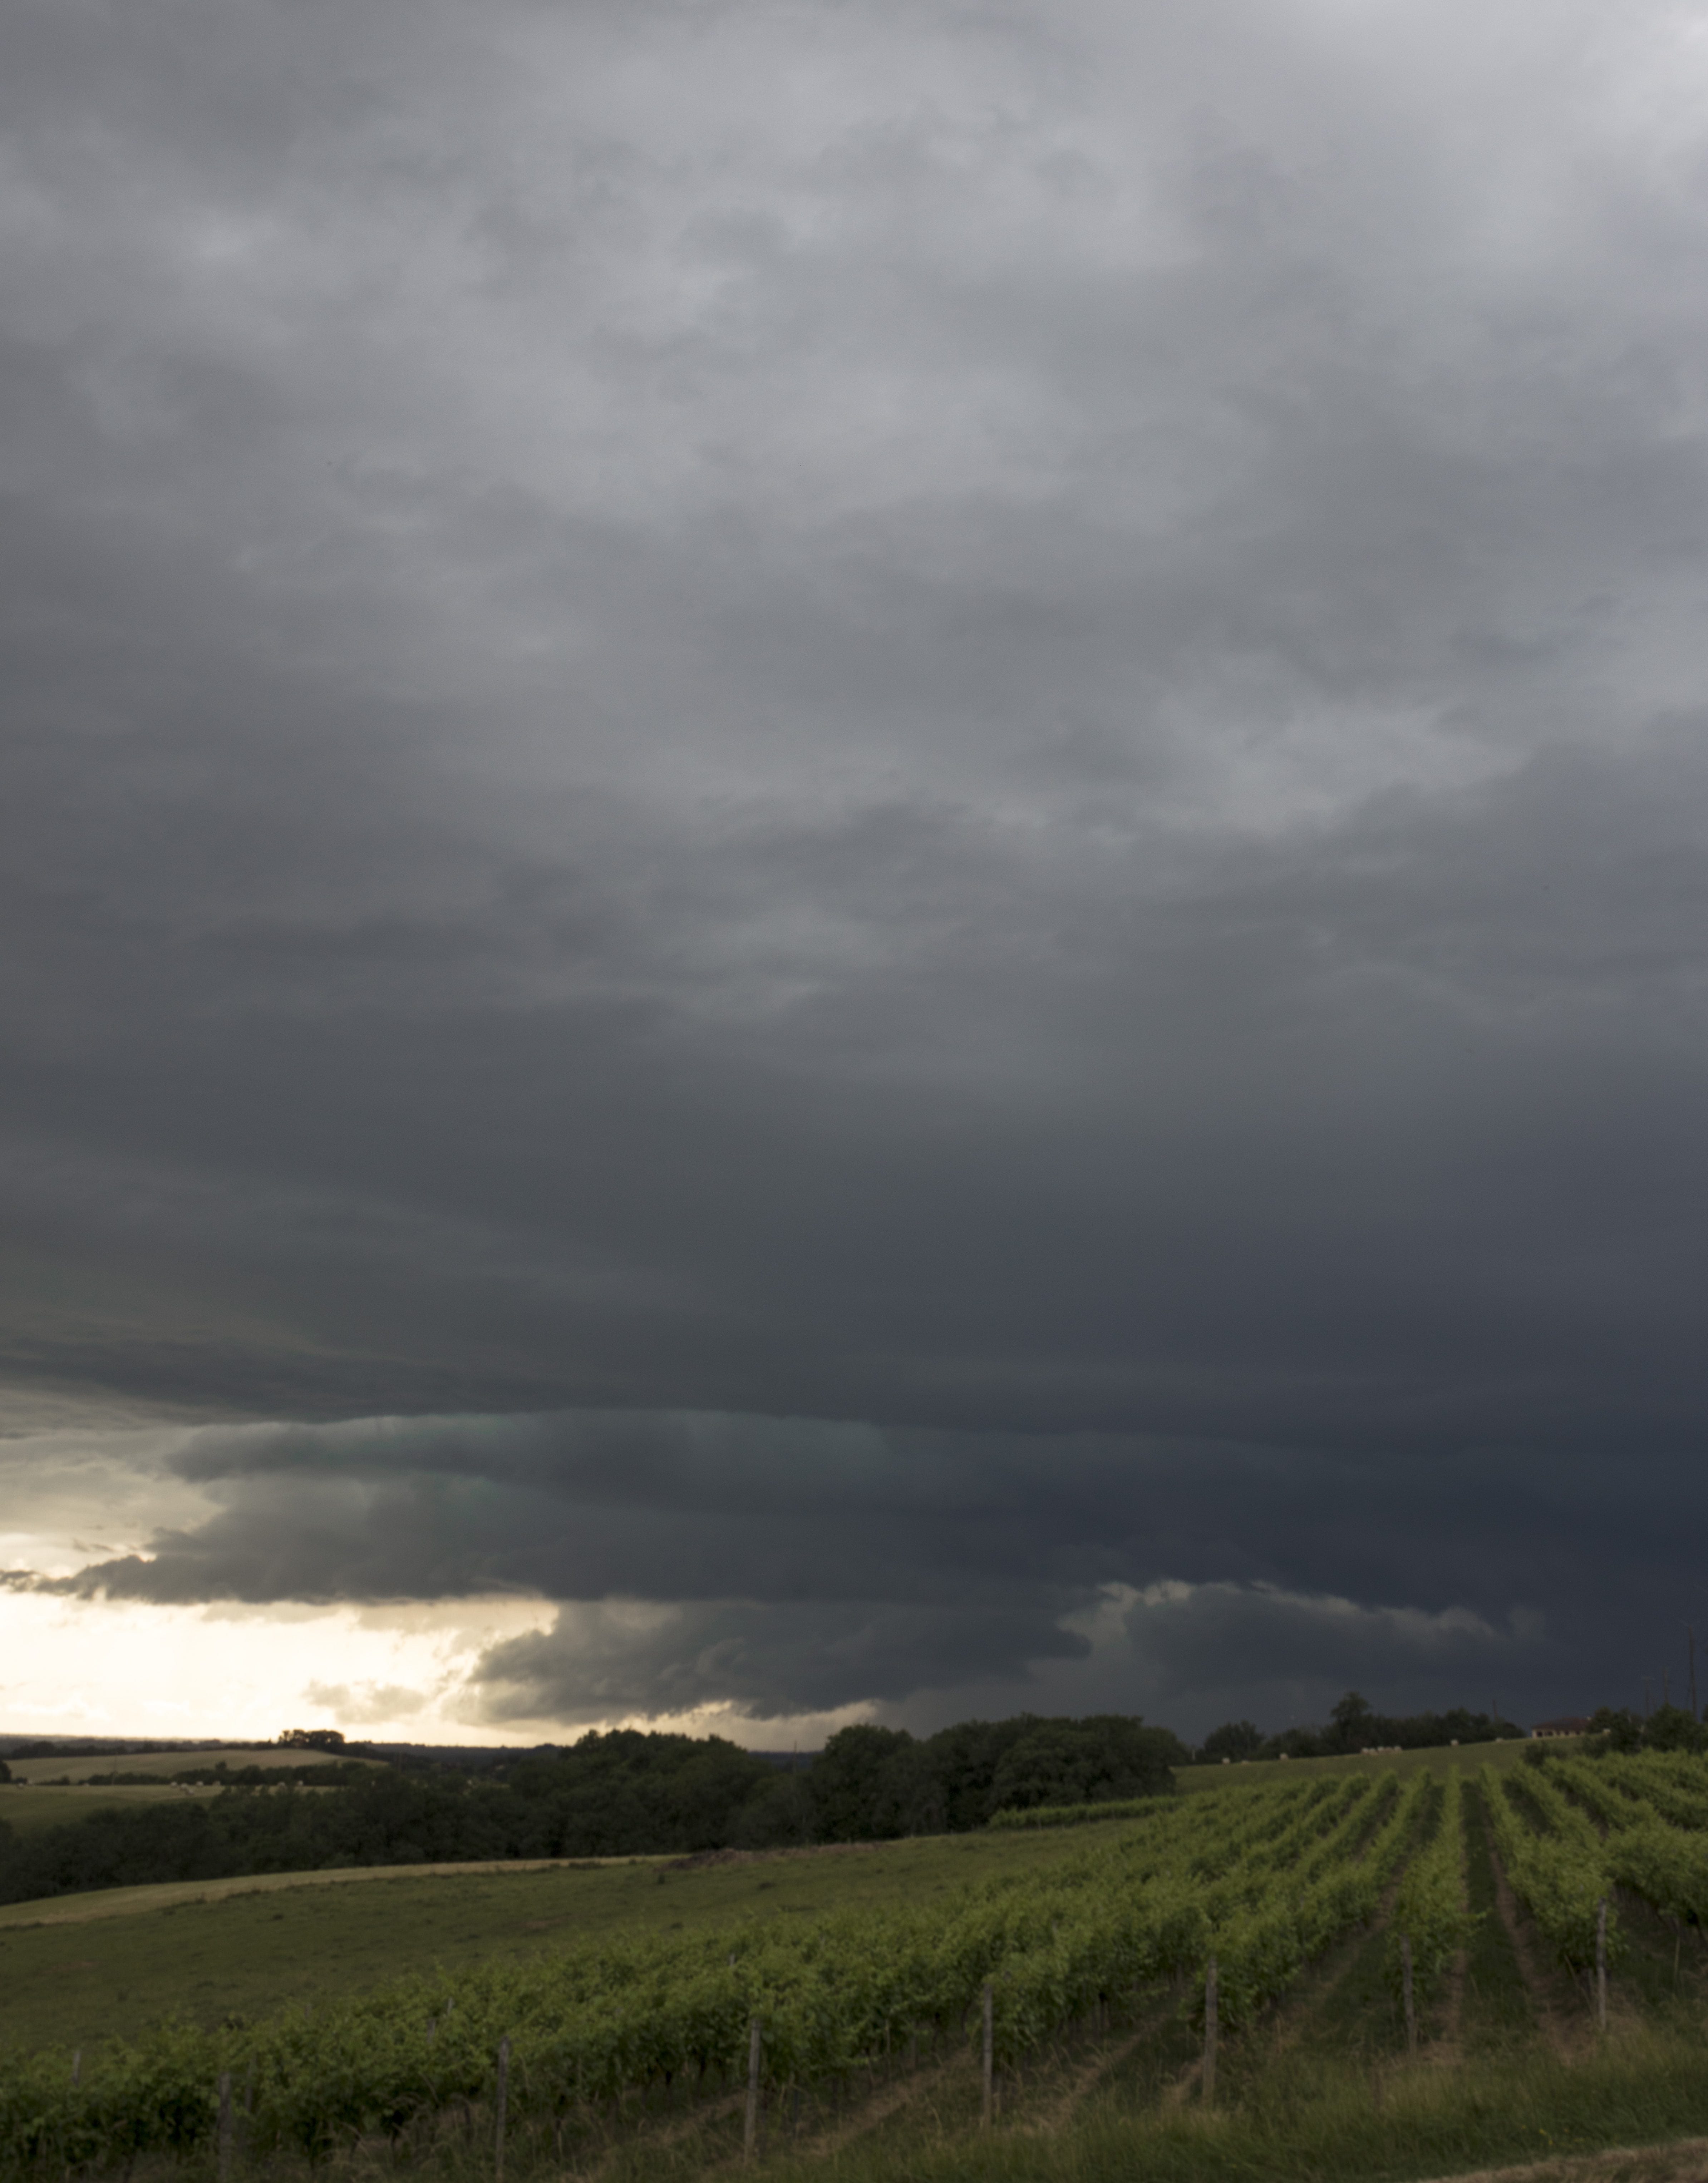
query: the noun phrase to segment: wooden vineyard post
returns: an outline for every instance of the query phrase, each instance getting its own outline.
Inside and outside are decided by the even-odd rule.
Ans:
[[[1203,2102],[1206,2106],[1213,2105],[1215,2097],[1218,2019],[1218,1977],[1216,1958],[1212,1956],[1208,1962],[1205,1981],[1205,2043],[1202,2081]]]
[[[80,2086],[82,2052],[81,2048],[74,2051],[72,2059],[70,2075],[70,2083],[74,2089]]]
[[[229,2183],[231,2167],[233,2121],[231,2073],[223,2071],[218,2080],[217,2183]]]
[[[1409,1935],[1401,1935],[1400,1943],[1403,2000],[1407,2050],[1409,2055],[1415,2055],[1417,2043],[1414,1990],[1412,1952]]]
[[[510,2041],[508,2036],[501,2040],[498,2049],[495,2128],[495,2183],[503,2183],[504,2160]]]
[[[993,2114],[993,1983],[987,1980],[982,1988],[982,2126],[988,2129],[992,2125]]]
[[[1605,1897],[1598,1903],[1596,1933],[1596,1995],[1598,2030],[1604,2032],[1606,2028],[1607,2001],[1606,1944],[1607,1904]]]
[[[743,2153],[745,2159],[752,2160],[757,2147],[762,2045],[760,2019],[755,2014],[750,2020],[748,2081],[744,2124]]]

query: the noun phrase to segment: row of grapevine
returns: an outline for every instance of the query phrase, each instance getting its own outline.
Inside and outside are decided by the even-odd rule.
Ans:
[[[208,2142],[215,2125],[214,2085],[224,2072],[239,2086],[249,2151],[294,2150],[317,2157],[361,2136],[403,2134],[418,2122],[487,2097],[498,2041],[510,2040],[510,2114],[550,2121],[647,2086],[717,2084],[744,2071],[750,2020],[760,2022],[765,2080],[773,2086],[819,2083],[870,2067],[917,2036],[951,2041],[964,2033],[985,1980],[994,1980],[997,2058],[1015,2061],[1074,2019],[1221,1958],[1224,2021],[1231,2026],[1288,1984],[1303,1964],[1373,1909],[1416,1818],[1421,1777],[1403,1795],[1391,1775],[1379,1789],[1366,1780],[1251,1791],[1158,1808],[1138,1825],[1044,1873],[982,1883],[928,1908],[827,1914],[808,1924],[781,1919],[582,1949],[456,1979],[411,1980],[337,2008],[212,2034],[174,2026],[104,2057],[75,2085],[63,2056],[0,2061],[0,2165],[98,2166]]]
[[[1700,1758],[1684,1753],[1645,1752],[1638,1753],[1613,1754],[1594,1762],[1595,1769],[1625,1794],[1647,1806],[1668,1823],[1692,1830],[1708,1830],[1708,1775]]]
[[[1586,1810],[1594,1823],[1613,1835],[1655,1816],[1649,1806],[1614,1782],[1600,1764],[1574,1758],[1549,1760],[1546,1773]],[[1541,1769],[1534,1769],[1532,1779],[1540,1777]]]
[[[1599,1908],[1611,1891],[1601,1839],[1587,1817],[1536,1769],[1527,1769],[1522,1789],[1511,1775],[1502,1776],[1485,1764],[1479,1777],[1497,1847],[1513,1889],[1527,1908],[1546,1940],[1569,1966],[1583,1969],[1595,1961]],[[1606,1936],[1610,1958],[1620,1946],[1616,1913],[1608,1904]],[[1523,1808],[1526,1800],[1548,1831],[1543,1833]]]
[[[1143,1819],[1154,1811],[1157,1799],[1150,1797],[1048,1806],[1044,1805],[999,1810],[986,1824],[993,1831],[1027,1830],[1066,1827],[1111,1821]]]
[[[1708,1924],[1708,1847],[1700,1836],[1692,1836],[1657,1819],[1634,1826],[1611,1839],[1606,1847],[1610,1876],[1644,1899],[1664,1915],[1679,1923]]]
[[[1350,1831],[1355,1836],[1369,1824],[1374,1785],[1367,1779],[1349,1779],[1315,1784],[1310,1793],[1265,1828],[1252,1830],[1249,1846],[1239,1860],[1239,1869],[1251,1876],[1292,1869],[1307,1855],[1318,1858]],[[1201,1845],[1193,1869],[1208,1870]]]
[[[1462,1783],[1456,1769],[1447,1776],[1434,1832],[1426,1847],[1409,1862],[1396,1899],[1390,1930],[1389,1970],[1396,1988],[1400,1981],[1400,1940],[1409,1941],[1417,1989],[1426,1994],[1472,1936],[1477,1922],[1466,1905],[1464,1879],[1465,1845]]]
[[[1260,1792],[1231,1809],[1194,1814],[1183,1869],[1146,1874],[1147,1897],[1123,1897],[1112,1864],[1098,1875],[1077,1918],[1055,1928],[1049,1948],[1015,1954],[1001,1965],[993,2015],[999,2058],[1015,2060],[1050,2026],[1081,2015],[1123,1984],[1116,1965],[1154,1979],[1182,1969],[1199,1970],[1209,1952],[1225,1954],[1223,2019],[1232,2027],[1255,2004],[1279,1991],[1345,1924],[1311,1914],[1322,1890],[1310,1888],[1320,1869],[1344,1862],[1370,1824],[1372,1792],[1368,1780],[1315,1783],[1301,1791]],[[1268,1908],[1269,1958],[1264,1975],[1241,1976],[1239,1965],[1253,1954],[1252,1930]],[[1177,1905],[1179,1921],[1165,1928],[1154,1916],[1159,1898]]]
[[[1548,1769],[1608,1830],[1602,1850],[1608,1878],[1628,1888],[1667,1917],[1679,1922],[1708,1924],[1708,1835],[1673,1825],[1650,1803],[1640,1801],[1617,1780],[1604,1772],[1605,1763],[1572,1758]]]
[[[1232,2030],[1289,1988],[1305,1966],[1349,1930],[1373,1918],[1384,1888],[1405,1851],[1429,1783],[1420,1772],[1401,1791],[1396,1776],[1386,1775],[1383,1786],[1358,1801],[1336,1836],[1330,1837],[1294,1873],[1277,1873],[1216,1932],[1221,2021]],[[1358,1856],[1350,1853],[1373,1819],[1376,1825]]]

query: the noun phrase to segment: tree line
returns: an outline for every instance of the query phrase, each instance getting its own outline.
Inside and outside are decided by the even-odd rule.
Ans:
[[[1267,1737],[1249,1720],[1228,1722],[1211,1731],[1196,1753],[1202,1763],[1350,1755],[1371,1747],[1427,1748],[1524,1737],[1525,1729],[1492,1713],[1476,1713],[1465,1708],[1399,1716],[1377,1714],[1359,1691],[1350,1691],[1333,1707],[1328,1722],[1320,1726],[1293,1726]]]
[[[1594,1740],[1586,1747],[1590,1753],[1650,1750],[1701,1753],[1708,1750],[1708,1724],[1699,1719],[1693,1710],[1668,1703],[1644,1714],[1629,1708],[1600,1708],[1589,1719],[1589,1733]]]
[[[568,1748],[526,1754],[497,1775],[430,1768],[367,1768],[333,1786],[322,1786],[328,1768],[280,1785],[277,1775],[250,1769],[211,1798],[103,1809],[63,1826],[20,1835],[0,1819],[0,1902],[114,1886],[348,1866],[696,1852],[871,1840],[974,1830],[999,1810],[1166,1793],[1189,1753],[1171,1733],[1125,1715],[1060,1720],[1025,1715],[999,1723],[965,1722],[927,1738],[865,1724],[840,1730],[804,1771],[788,1771],[725,1740],[627,1730],[589,1734]]]

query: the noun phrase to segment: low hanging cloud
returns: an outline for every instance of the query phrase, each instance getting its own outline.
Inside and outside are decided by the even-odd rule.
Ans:
[[[564,1607],[551,1630],[504,1640],[483,1654],[468,1678],[481,1718],[490,1724],[520,1718],[576,1722],[632,1716],[682,1716],[717,1710],[760,1719],[832,1714],[852,1705],[883,1707],[988,1680],[1021,1690],[1038,1661],[1084,1659],[1090,1642],[1022,1599],[1011,1607],[949,1600],[941,1604],[893,1601],[702,1601],[661,1608],[626,1604]]]
[[[1271,1586],[1175,1582],[1149,1586],[1141,1595],[1116,1586],[1056,1626],[1002,1609],[870,1603],[699,1602],[667,1608],[630,1602],[561,1608],[553,1627],[501,1641],[476,1661],[465,1686],[468,1715],[492,1725],[520,1719],[578,1723],[629,1716],[688,1716],[715,1710],[759,1719],[831,1714],[855,1703],[926,1729],[974,1711],[1141,1710],[1193,1732],[1237,1712],[1254,1713],[1269,1725],[1322,1718],[1351,1680],[1365,1684],[1394,1709],[1461,1703],[1483,1710],[1497,1683],[1517,1703],[1541,1666],[1544,1618],[1521,1609],[1500,1629],[1472,1611],[1364,1605],[1340,1597],[1289,1593]]]
[[[1464,1606],[1438,1610],[1366,1603],[1333,1595],[1290,1592],[1271,1585],[1212,1585],[1164,1584],[1146,1588],[1126,1609],[1124,1635],[1145,1683],[1166,1706],[1199,1722],[1243,1714],[1269,1727],[1321,1720],[1347,1687],[1356,1686],[1390,1714],[1465,1706],[1474,1711],[1490,1710],[1497,1699],[1519,1708],[1550,1671],[1545,1617],[1532,1608],[1516,1608],[1499,1622]]]
[[[1465,1703],[1498,1674],[1511,1703],[1548,1703],[1556,1685],[1618,1687],[1617,1634],[1655,1582],[1689,1583],[1689,1536],[1641,1505],[1594,1458],[1412,1464],[1288,1451],[1077,1436],[888,1431],[829,1421],[693,1414],[580,1413],[538,1417],[380,1419],[342,1425],[211,1429],[187,1437],[171,1469],[209,1498],[203,1521],[37,1586],[91,1599],[343,1603],[520,1595],[559,1604],[552,1626],[491,1647],[469,1678],[468,1707],[487,1721],[678,1715],[720,1708],[764,1719],[867,1704],[922,1720],[964,1703],[1172,1711],[1305,1709],[1338,1680],[1427,1703]],[[1681,1466],[1677,1505],[1702,1506],[1705,1488]]]

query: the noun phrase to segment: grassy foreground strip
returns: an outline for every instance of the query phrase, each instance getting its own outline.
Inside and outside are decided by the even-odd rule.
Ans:
[[[1124,2108],[1114,2097],[1059,2134],[944,2132],[922,2141],[916,2117],[894,2136],[875,2133],[827,2158],[777,2155],[763,2170],[781,2183],[1251,2183],[1251,2179],[1294,2176],[1320,2183],[1399,2183],[1523,2164],[1528,2183],[1571,2173],[1579,2158],[1610,2147],[1653,2147],[1708,2134],[1708,2082],[1698,2041],[1639,2030],[1569,2065],[1546,2051],[1444,2071],[1427,2067],[1385,2074],[1378,2101],[1369,2073],[1289,2057],[1230,2110]],[[1644,2176],[1700,2178],[1708,2163],[1700,2152],[1677,2170],[1655,2154],[1637,2156],[1610,2170],[1623,2183]],[[654,2183],[670,2171],[639,2154],[606,2172],[621,2183]]]

